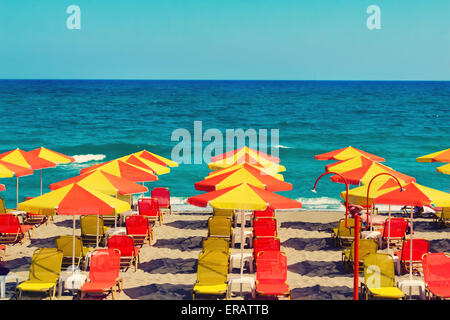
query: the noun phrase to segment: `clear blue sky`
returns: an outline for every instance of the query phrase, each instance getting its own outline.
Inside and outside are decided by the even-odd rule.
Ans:
[[[69,0],[0,0],[0,78],[131,79],[257,79],[320,80],[450,80],[450,0],[444,0],[307,0]],[[67,30],[66,25],[66,8],[73,3],[81,8],[81,30]],[[366,8],[373,3],[381,8],[381,30],[368,30]]]

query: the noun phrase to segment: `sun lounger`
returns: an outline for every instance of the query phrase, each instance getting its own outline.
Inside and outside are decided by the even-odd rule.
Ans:
[[[258,219],[254,219],[253,228],[253,237],[276,237],[277,235],[277,220],[274,218],[256,218]]]
[[[348,228],[346,228],[345,223],[345,218],[343,218],[339,220],[337,228],[333,228],[332,231],[331,236],[336,247],[341,246],[341,247],[345,247],[350,246],[353,241],[354,241],[355,233],[355,221],[352,217],[347,219],[347,224]]]
[[[433,217],[433,221],[439,225],[443,226],[447,226],[450,225],[450,207],[443,207],[441,211],[437,211],[435,212]]]
[[[422,261],[424,280],[428,299],[450,299],[450,255],[447,253],[427,253],[422,257]]]
[[[7,209],[5,205],[4,198],[0,196],[0,214],[7,213],[10,211],[16,210],[14,209]]]
[[[0,244],[11,244],[22,243],[25,239],[25,233],[33,230],[33,226],[21,225],[18,217],[12,214],[0,214]]]
[[[260,251],[256,259],[256,286],[255,288],[257,296],[281,296],[291,298],[291,294],[287,280],[287,258],[285,252],[275,251]]]
[[[275,211],[270,207],[267,208],[267,209],[260,211],[254,211],[254,213],[253,215],[254,219],[263,218],[275,218]]]
[[[151,197],[156,199],[158,200],[158,204],[160,209],[168,209],[170,214],[172,214],[172,208],[170,198],[170,189],[168,188],[159,187],[157,188],[153,188],[151,191]]]
[[[406,233],[408,226],[408,220],[404,218],[391,218],[386,220],[383,229],[377,230],[381,232],[382,236],[382,240],[383,248],[387,243],[389,238],[389,245],[400,246],[405,239]]]
[[[84,245],[95,245],[97,242],[97,234],[98,236],[98,242],[103,244],[108,227],[104,227],[103,217],[101,216],[98,217],[98,231],[97,228],[97,215],[85,215],[80,217],[81,234],[81,238]]]
[[[231,219],[233,219],[234,215],[236,211],[237,210],[231,209],[225,209],[213,208],[213,216],[220,216],[227,217]]]
[[[231,238],[233,231],[231,219],[230,219],[226,217],[217,216],[213,216],[208,219],[208,237],[218,237]]]
[[[57,249],[63,252],[62,266],[65,267],[72,265],[73,245],[73,236],[69,235],[65,235],[67,236],[62,236],[58,237],[55,241]],[[88,252],[92,251],[92,248],[84,247],[80,236],[75,236],[75,264],[80,267],[80,263],[85,259]]]
[[[429,248],[430,244],[429,240],[423,239],[413,239],[412,264],[413,272],[418,272],[422,271],[422,256],[429,252]],[[411,242],[408,238],[408,240],[403,241],[402,245],[401,250],[394,252],[400,260],[402,266],[406,272],[410,272],[410,246]]]
[[[16,296],[20,299],[24,291],[35,292],[48,292],[51,299],[55,297],[56,289],[57,284],[61,270],[63,256],[63,252],[55,248],[42,248],[36,250],[33,255],[29,273],[29,278],[27,281],[23,282],[16,287]]]
[[[395,299],[404,299],[405,297],[404,293],[396,286],[395,279],[394,261],[392,256],[384,253],[372,253],[365,256],[364,261],[364,282],[361,282],[361,295],[367,300],[372,298]]]
[[[108,249],[118,249],[120,252],[120,267],[126,271],[130,266],[134,266],[136,272],[140,258],[140,252],[139,248],[134,245],[133,237],[129,235],[114,235],[108,239]]]
[[[147,217],[150,221],[158,221],[160,225],[162,225],[163,217],[163,215],[159,208],[158,201],[156,198],[139,198],[138,201],[138,205],[139,215]]]
[[[253,241],[253,252],[254,260],[256,261],[257,254],[261,251],[280,251],[280,239],[277,237],[256,237]]]
[[[192,296],[193,300],[199,296],[213,296],[217,297],[228,298],[228,274],[229,254],[219,250],[210,250],[200,254],[197,269],[197,280],[193,288]]]
[[[378,248],[378,242],[373,239],[359,239],[359,268],[360,272],[363,267],[363,261],[365,257],[369,254],[377,252]],[[342,251],[342,260],[345,270],[349,272],[353,271],[354,265],[354,256],[355,242],[352,242],[351,247]]]
[[[222,251],[228,253],[230,252],[230,243],[229,239],[216,237],[208,237],[203,240],[202,244],[202,248],[203,252],[205,252],[209,250],[217,250]]]
[[[123,280],[119,277],[120,267],[120,252],[116,249],[99,249],[94,251],[91,257],[88,282],[84,283],[79,292],[80,299],[83,299],[87,294],[96,293],[111,293],[113,299],[115,299],[116,290],[120,293],[123,288]]]
[[[142,246],[147,240],[150,247],[153,236],[153,228],[149,224],[148,218],[144,216],[134,215],[132,216],[128,216],[125,221],[127,234],[133,237],[134,245],[137,246]]]

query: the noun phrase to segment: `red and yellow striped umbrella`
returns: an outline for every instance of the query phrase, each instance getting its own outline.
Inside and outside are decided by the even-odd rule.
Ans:
[[[104,193],[109,195],[116,196],[117,194],[126,195],[141,193],[144,193],[148,191],[147,187],[141,185],[126,179],[111,174],[100,170],[95,170],[58,182],[51,184],[49,189],[55,190],[70,184],[77,183],[78,185],[87,187]]]
[[[131,155],[125,156],[117,159],[128,163],[137,166],[153,171],[155,174],[160,175],[166,174],[170,172],[170,168],[168,166],[140,157],[133,154]]]
[[[201,207],[205,207],[209,204],[213,208],[242,210],[264,210],[269,206],[274,209],[289,209],[300,208],[303,206],[300,202],[287,198],[266,190],[244,183],[238,185],[219,190],[206,193],[191,197],[187,199],[187,203]]]
[[[75,158],[71,157],[55,151],[48,149],[44,147],[42,147],[29,151],[29,153],[35,156],[48,161],[52,162],[56,164],[66,164],[75,162]]]
[[[437,168],[437,171],[441,173],[448,174],[450,174],[450,164],[445,164],[447,165],[444,165],[440,167]]]
[[[426,155],[417,158],[415,159],[419,162],[449,162],[450,164],[450,148],[448,149],[436,152]]]
[[[248,153],[245,153],[241,155],[237,154],[231,157],[220,160],[215,161],[208,164],[208,168],[212,170],[216,170],[226,168],[236,164],[252,164],[259,167],[264,168],[272,172],[281,172],[286,170],[285,167],[277,163],[270,161],[263,157],[259,156],[254,157],[254,156]]]
[[[127,163],[123,161],[119,160],[113,160],[108,162],[100,164],[95,165],[81,170],[80,173],[83,174],[91,171],[100,169],[104,172],[110,173],[110,174],[130,180],[134,182],[147,182],[159,180],[153,171]]]
[[[315,159],[320,160],[345,160],[359,156],[364,156],[374,161],[384,162],[385,160],[384,158],[377,156],[361,150],[355,148],[351,146],[344,148],[317,155],[316,154]]]
[[[331,181],[345,184],[343,176],[348,183],[353,185],[368,184],[373,177],[381,173],[388,173],[393,175],[404,183],[415,182],[415,178],[409,176],[394,170],[394,169],[372,160],[364,156],[361,156],[345,160],[326,166],[326,171],[339,173],[341,176],[337,175],[331,176]]]
[[[201,181],[194,184],[196,190],[205,191],[211,191],[223,189],[229,187],[238,185],[245,182],[250,185],[263,189],[271,191],[287,191],[292,190],[292,184],[285,182],[266,174],[262,174],[261,171],[253,167],[248,166],[211,177],[208,177]]]
[[[270,170],[267,168],[262,167],[247,163],[243,163],[245,164],[237,164],[221,169],[216,170],[208,173],[208,176],[204,178],[211,178],[215,176],[223,174],[228,172],[235,171],[242,168],[253,168],[259,171],[260,174],[270,175],[279,180],[284,181],[284,178],[282,174],[280,174],[273,170]]]
[[[245,147],[240,148],[218,155],[211,157],[210,161],[213,162],[223,160],[227,158],[232,158],[236,157],[239,158],[243,156],[244,154],[248,154],[254,158],[263,158],[267,160],[272,162],[279,163],[280,159],[279,158],[245,146]]]
[[[178,167],[178,163],[175,162],[171,160],[150,152],[146,150],[142,150],[133,154],[137,156],[161,165],[163,165],[171,167]]]

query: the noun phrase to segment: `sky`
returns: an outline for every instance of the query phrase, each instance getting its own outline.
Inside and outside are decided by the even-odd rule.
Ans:
[[[0,79],[210,79],[241,80],[450,80],[450,0],[339,0],[126,0],[19,0],[0,0]],[[371,15],[365,11],[371,4],[380,7],[381,29],[369,29],[365,23]],[[71,14],[65,11],[71,4],[80,7],[80,29],[68,29],[66,23]]]

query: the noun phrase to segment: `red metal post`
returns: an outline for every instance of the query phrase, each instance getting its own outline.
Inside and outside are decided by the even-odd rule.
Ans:
[[[357,213],[355,216],[355,226],[354,247],[354,282],[353,299],[355,300],[359,300],[359,233],[360,229],[359,225],[360,221],[360,217]]]

